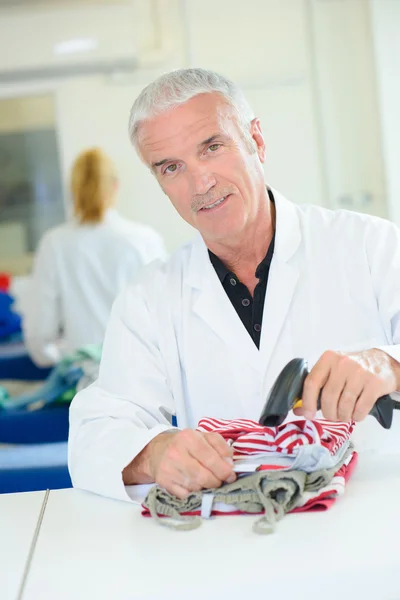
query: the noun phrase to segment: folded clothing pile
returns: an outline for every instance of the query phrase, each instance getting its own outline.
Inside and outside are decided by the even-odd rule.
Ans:
[[[234,469],[238,474],[238,480],[231,484],[225,484],[218,488],[192,493],[182,501],[156,485],[151,488],[143,504],[143,515],[153,517],[160,523],[171,528],[188,530],[200,526],[202,518],[225,514],[263,514],[253,525],[253,530],[259,533],[268,533],[274,530],[276,522],[289,512],[327,510],[344,491],[346,483],[351,475],[357,460],[357,455],[349,439],[355,423],[336,423],[324,420],[307,421],[298,420],[275,427],[264,427],[253,421],[243,419],[229,420],[206,418],[199,422],[197,430],[219,433],[233,448]]]
[[[97,379],[102,349],[101,345],[88,345],[62,359],[53,369],[45,381],[40,385],[27,386],[18,388],[11,381],[0,387],[0,411],[14,412],[23,410],[28,411],[38,410],[54,403],[70,403],[76,392],[91,384]],[[16,389],[19,393],[13,394]]]

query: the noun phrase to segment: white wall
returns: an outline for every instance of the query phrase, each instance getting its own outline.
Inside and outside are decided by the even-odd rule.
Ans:
[[[400,4],[399,0],[370,0],[377,76],[381,119],[387,193],[391,218],[400,226]]]
[[[52,97],[48,95],[31,96],[33,97],[0,99],[0,133],[33,130],[44,128],[54,128],[55,121],[54,110],[54,105]]]

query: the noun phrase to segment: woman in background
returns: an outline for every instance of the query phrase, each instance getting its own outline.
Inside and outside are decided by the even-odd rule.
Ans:
[[[74,220],[46,232],[40,243],[35,259],[28,301],[23,321],[23,327],[26,346],[32,358],[38,365],[45,366],[55,364],[63,355],[87,344],[101,344],[113,302],[118,293],[136,276],[145,263],[165,256],[165,249],[161,237],[149,227],[128,221],[118,214],[114,207],[118,185],[115,167],[109,157],[100,149],[92,148],[80,154],[73,165],[71,179],[71,188],[73,200]]]

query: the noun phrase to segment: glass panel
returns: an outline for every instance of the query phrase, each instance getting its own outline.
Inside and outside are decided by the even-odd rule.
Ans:
[[[18,260],[29,262],[29,257],[36,249],[39,241],[45,230],[64,221],[64,208],[59,160],[55,127],[53,96],[41,96],[5,99],[0,100],[0,270],[7,269],[8,261],[12,270],[12,263]]]

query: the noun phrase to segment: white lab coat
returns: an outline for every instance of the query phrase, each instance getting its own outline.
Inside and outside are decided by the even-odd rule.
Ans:
[[[73,399],[70,414],[69,465],[74,486],[117,498],[128,499],[120,473],[154,436],[170,428],[170,415],[176,414],[179,427],[194,427],[202,416],[258,419],[270,388],[283,367],[292,357],[305,357],[311,367],[326,349],[350,351],[379,347],[400,361],[400,232],[393,224],[377,218],[344,211],[333,212],[319,207],[294,205],[274,191],[276,206],[276,239],[266,295],[260,346],[258,350],[234,309],[210,262],[205,244],[200,236],[176,252],[167,263],[148,266],[140,280],[117,299],[107,331],[98,381]],[[359,443],[364,447],[388,445],[400,449],[400,421],[396,414],[392,431],[384,431],[371,416],[357,426]]]
[[[42,239],[35,259],[32,277],[28,290],[30,298],[23,300],[23,327],[26,346],[34,361],[40,365],[50,365],[58,361],[63,355],[87,344],[101,344],[114,300],[126,285],[137,277],[143,266],[155,259],[165,258],[165,249],[161,237],[149,227],[123,219],[114,208],[106,212],[104,222],[94,225],[79,225],[75,223],[66,223],[47,232]]]

